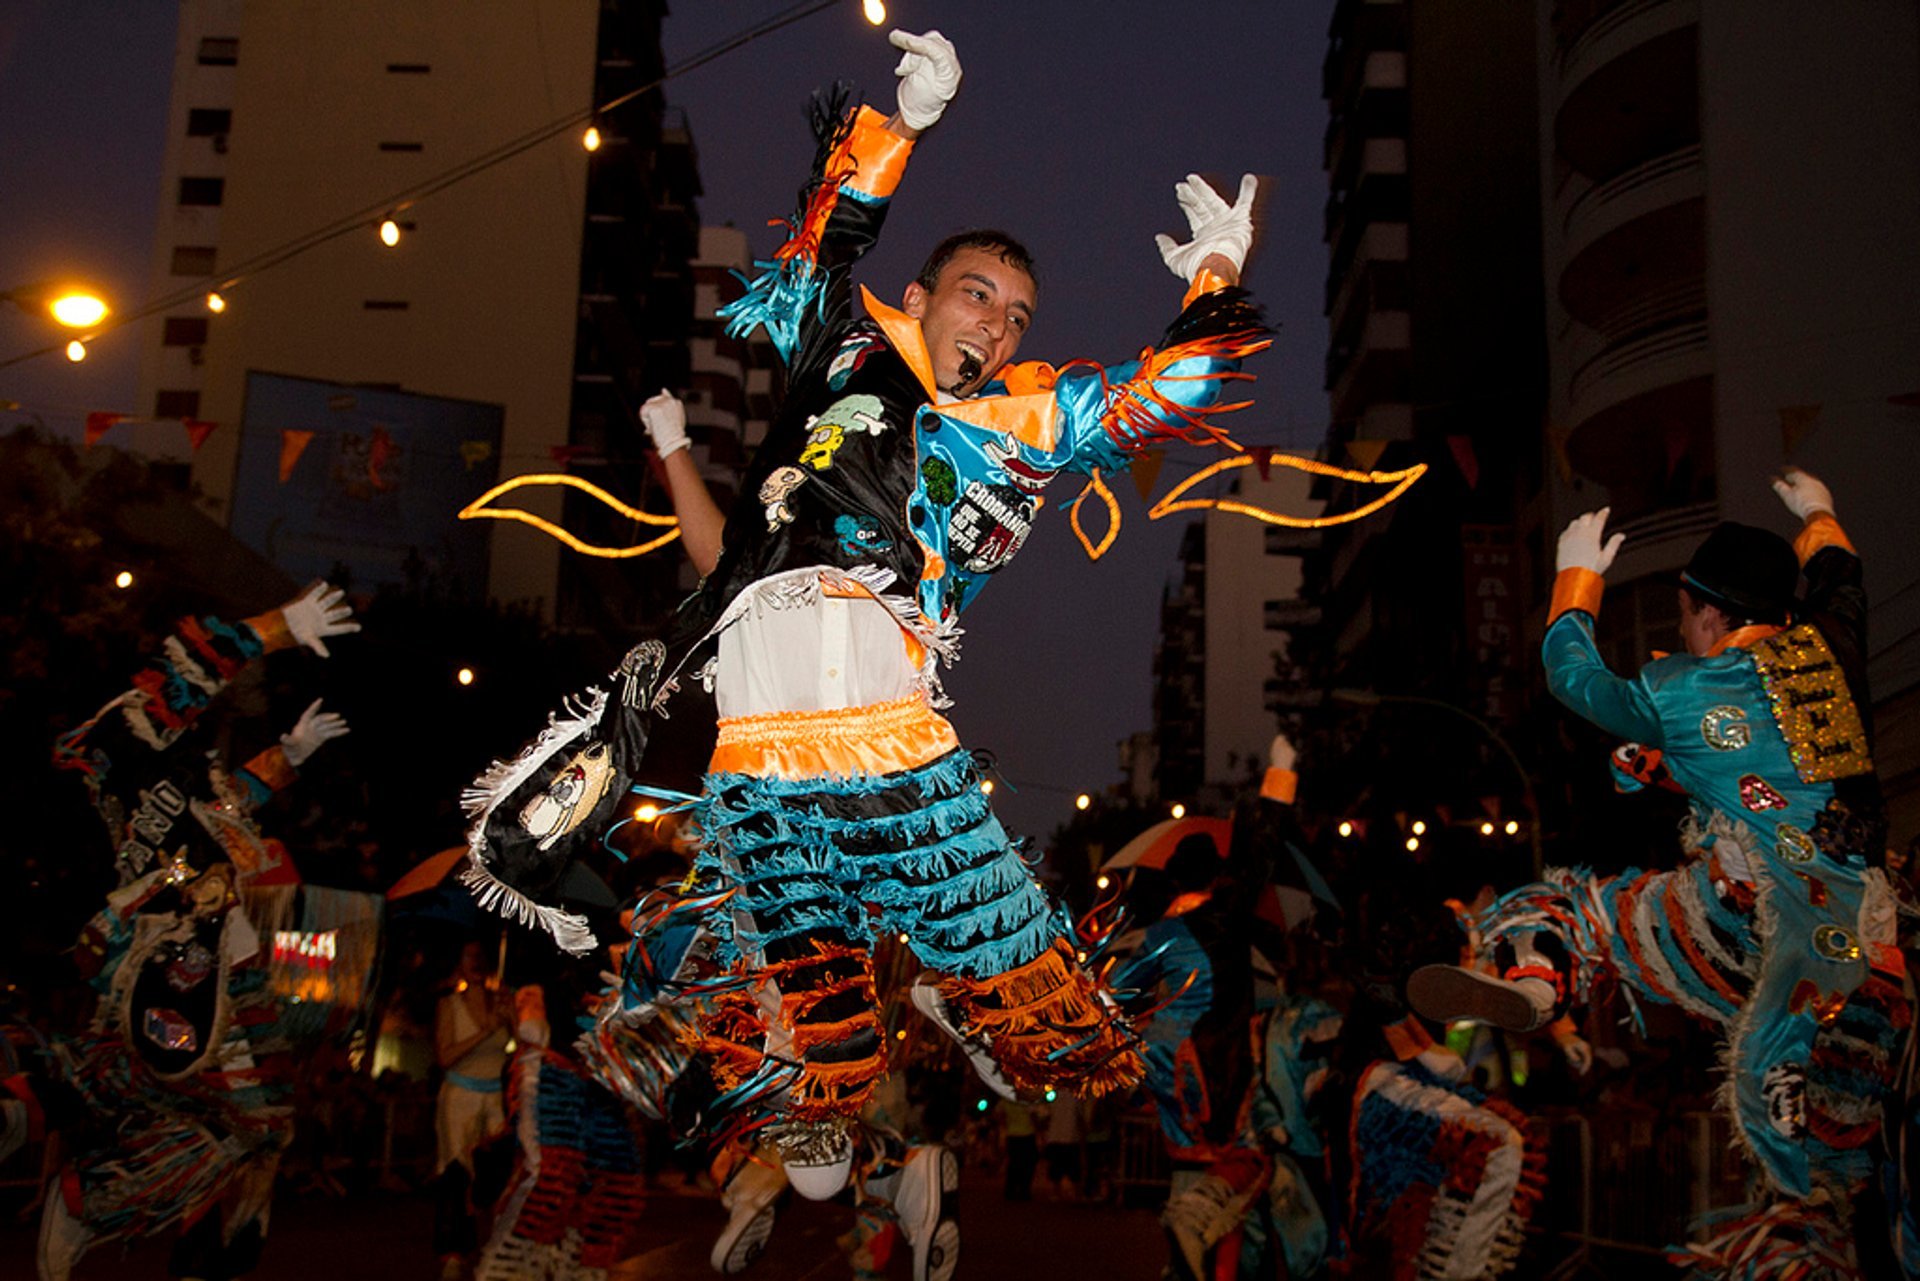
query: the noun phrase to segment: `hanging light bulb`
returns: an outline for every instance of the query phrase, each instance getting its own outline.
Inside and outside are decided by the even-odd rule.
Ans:
[[[1424,835],[1427,830],[1427,824],[1422,820],[1415,820],[1411,826],[1412,833],[1417,836]]]
[[[658,818],[660,812],[658,806],[650,802],[639,804],[633,817],[640,822],[653,822]]]
[[[76,339],[69,342],[66,348],[66,355],[70,362],[78,363],[86,359],[87,354],[87,346],[80,340]]]
[[[1110,877],[1105,874],[1100,874],[1096,880],[1096,888],[1102,890],[1107,889],[1111,883]]]
[[[1408,837],[1405,843],[1406,849],[1410,852],[1414,852],[1418,850],[1420,846],[1420,842],[1418,837]]]
[[[1338,826],[1337,830],[1339,835],[1343,838],[1348,838],[1352,836],[1354,831],[1354,825],[1349,821],[1342,821]]]
[[[206,297],[206,306],[209,312],[219,314],[226,310],[227,304],[223,296],[218,292],[210,292]]]
[[[1186,808],[1183,803],[1175,803],[1171,808],[1171,815],[1174,820],[1183,819],[1186,814]]]
[[[582,137],[582,144],[585,150],[592,152],[596,151],[601,147],[603,139],[601,134],[597,127],[589,126],[585,131]]]
[[[1081,793],[1076,797],[1075,804],[1076,809],[1080,811],[1086,811],[1091,806],[1091,798],[1089,794]]]
[[[456,681],[463,686],[471,686],[475,679],[475,672],[469,667],[461,667],[456,674]]]
[[[887,11],[883,0],[863,0],[863,10],[866,20],[873,26],[881,26],[887,19]]]
[[[995,785],[992,779],[982,780],[980,788],[983,794],[990,796],[993,794]]]
[[[1520,827],[1517,821],[1509,819],[1504,826],[1505,833],[1510,836],[1518,834]]]
[[[117,588],[124,590],[131,587],[134,581],[134,576],[130,571],[122,570],[115,576],[114,584]]]
[[[1483,836],[1492,836],[1495,831],[1495,826],[1493,822],[1484,820],[1480,826],[1480,831]]]
[[[387,218],[380,223],[378,233],[381,240],[386,246],[391,247],[398,246],[401,234],[401,230],[398,223],[393,218]]]

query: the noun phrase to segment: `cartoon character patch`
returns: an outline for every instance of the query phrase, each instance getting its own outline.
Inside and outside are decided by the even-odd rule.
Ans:
[[[834,457],[849,433],[864,433],[877,436],[887,428],[883,404],[877,396],[857,394],[836,401],[820,414],[809,420],[807,442],[800,455],[800,464],[822,472],[832,466]]]
[[[1038,494],[1058,475],[1057,470],[1040,467],[1027,462],[1021,455],[1018,443],[1010,439],[1005,441],[990,439],[982,443],[982,450],[991,463],[1002,470],[1011,484],[1027,494]]]
[[[1012,485],[972,481],[960,495],[948,523],[949,557],[958,567],[973,573],[991,573],[1010,561],[1030,534],[1038,504],[1033,496]]]
[[[852,556],[882,553],[892,548],[893,541],[883,536],[877,523],[869,517],[843,514],[835,519],[834,528],[842,553]]]
[[[798,467],[780,467],[768,476],[759,489],[758,498],[764,504],[769,533],[794,520],[794,514],[788,501],[793,493],[806,480],[806,474]]]
[[[854,335],[844,342],[830,363],[827,372],[827,383],[830,390],[839,391],[853,374],[858,371],[871,354],[884,346],[883,340],[877,334],[863,333]]]
[[[546,850],[586,820],[611,787],[616,774],[610,749],[605,743],[594,743],[579,751],[554,778],[545,791],[535,796],[522,810],[518,821],[523,830],[538,839],[538,849]]]

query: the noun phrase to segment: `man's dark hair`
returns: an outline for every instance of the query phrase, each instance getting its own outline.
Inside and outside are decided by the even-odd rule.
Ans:
[[[930,292],[936,287],[940,274],[959,250],[972,249],[993,254],[1009,265],[1027,274],[1038,285],[1038,280],[1032,255],[1022,243],[1007,233],[993,229],[973,229],[952,234],[935,246],[916,278],[916,282]]]

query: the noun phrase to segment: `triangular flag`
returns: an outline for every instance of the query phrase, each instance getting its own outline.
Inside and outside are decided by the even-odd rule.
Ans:
[[[215,429],[217,424],[208,421],[186,418],[181,421],[189,439],[191,449],[196,453]]]
[[[1447,442],[1459,470],[1470,489],[1477,489],[1480,470],[1472,437],[1462,434],[1454,434],[1447,437]]]
[[[1372,470],[1381,458],[1389,442],[1375,439],[1356,439],[1348,441],[1346,447],[1349,454],[1361,469]]]
[[[96,444],[113,426],[129,417],[129,415],[106,412],[91,412],[86,415],[84,430],[84,444],[89,448]]]
[[[1131,477],[1143,503],[1148,502],[1164,461],[1164,451],[1156,449],[1143,449],[1134,454],[1130,463]]]
[[[1779,410],[1783,442],[1783,453],[1790,457],[1804,439],[1815,427],[1821,411],[1820,404],[1807,405],[1783,406]]]
[[[491,442],[482,440],[468,440],[461,443],[459,452],[466,469],[470,471],[477,465],[492,459],[494,448]]]
[[[1665,479],[1671,481],[1687,452],[1688,441],[1685,428],[1678,423],[1670,422],[1664,428],[1663,440],[1665,457]]]
[[[287,429],[283,429],[280,434],[281,440],[278,475],[279,482],[283,484],[289,479],[305,449],[314,437],[315,432]]]
[[[576,459],[590,455],[594,452],[591,446],[571,444],[549,446],[551,460],[563,466],[569,465]]]
[[[1248,452],[1263,482],[1269,480],[1272,461],[1274,451],[1272,447],[1264,446],[1249,446]]]
[[[1556,468],[1563,483],[1571,484],[1574,478],[1574,471],[1568,451],[1569,430],[1563,427],[1548,426],[1547,434]]]

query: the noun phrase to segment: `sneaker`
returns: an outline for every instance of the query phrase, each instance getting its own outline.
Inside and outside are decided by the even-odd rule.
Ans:
[[[779,1167],[756,1160],[746,1160],[735,1172],[721,1193],[721,1203],[729,1212],[728,1223],[715,1242],[710,1255],[710,1265],[716,1272],[731,1276],[746,1270],[761,1256],[775,1224],[778,1197],[787,1185],[787,1179]]]
[[[1540,978],[1509,980],[1464,967],[1449,965],[1427,965],[1412,972],[1406,987],[1407,1002],[1422,1016],[1441,1024],[1465,1019],[1493,1025],[1511,1032],[1527,1032],[1543,1026],[1553,1018],[1553,986]]]
[[[910,988],[911,999],[917,1008],[964,1049],[978,1077],[999,1097],[1010,1102],[1017,1100],[1017,1092],[992,1057],[991,1049],[984,1037],[964,1034],[938,987],[937,979],[931,973],[922,973]]]
[[[854,1153],[851,1137],[843,1124],[830,1121],[815,1122],[791,1122],[782,1127],[774,1141],[780,1152],[786,1178],[797,1193],[809,1200],[824,1201],[832,1198],[845,1188],[850,1178]]]
[[[959,1189],[959,1163],[954,1153],[944,1145],[916,1146],[908,1156],[894,1200],[894,1211],[913,1253],[913,1281],[950,1281],[959,1260],[959,1226],[953,1215],[953,1201]]]

